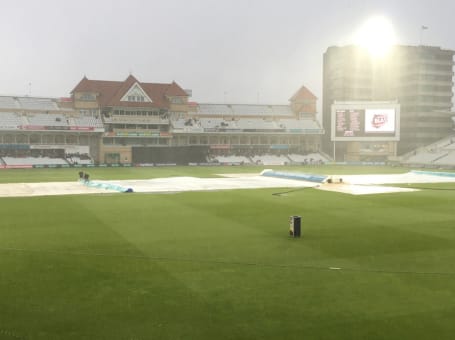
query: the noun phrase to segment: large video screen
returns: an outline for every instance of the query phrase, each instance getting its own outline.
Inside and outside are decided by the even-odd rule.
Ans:
[[[365,133],[390,133],[395,134],[395,109],[366,109],[365,112],[365,130],[364,128]]]
[[[398,140],[399,136],[397,125],[398,112],[396,107],[385,107],[383,108],[363,106],[358,108],[345,105],[335,105],[332,110],[333,115],[332,120],[332,140],[371,140],[375,139],[388,140]]]

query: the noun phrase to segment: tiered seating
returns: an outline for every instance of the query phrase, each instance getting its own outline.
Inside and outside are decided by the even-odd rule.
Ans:
[[[12,97],[6,96],[0,96],[0,107],[3,109],[16,109],[20,108],[20,104]]]
[[[249,119],[241,119],[237,121],[237,125],[240,129],[245,130],[277,130],[282,129],[273,121],[268,121],[261,119],[256,119],[253,118]]]
[[[212,129],[224,127],[223,125],[222,127],[222,122],[224,125],[225,120],[222,118],[200,118],[200,124],[202,128],[208,129]]]
[[[69,126],[67,119],[63,114],[51,114],[35,113],[37,114],[32,114],[28,115],[28,121],[30,125],[45,126]]]
[[[198,118],[197,120],[192,118],[188,119],[189,118],[179,118],[179,119],[171,121],[171,124],[174,130],[175,129],[177,133],[179,129],[180,131],[199,133],[200,133],[204,132],[203,128],[202,128],[200,120]]]
[[[84,165],[93,164],[93,160],[88,156],[89,155],[83,156],[72,155],[67,157],[67,161],[71,164],[79,164]]]
[[[455,150],[455,143],[451,143],[451,144],[446,145],[442,148],[445,150]]]
[[[305,156],[311,161],[312,158],[315,162],[319,161],[324,162],[324,163],[329,161],[329,159],[328,159],[319,153],[311,153]]]
[[[174,129],[178,129],[183,130],[190,132],[203,132],[203,129],[219,130],[228,129],[233,130],[238,128],[235,121],[230,120],[226,120],[222,118],[201,118],[197,119],[191,118],[180,118],[171,122]]]
[[[409,165],[414,165],[432,166],[430,167],[438,166],[442,167],[445,166],[449,166],[451,167],[455,165],[455,136],[453,135],[445,138],[429,145],[418,149],[403,156],[401,162],[402,164]]]
[[[294,114],[290,107],[285,105],[272,105],[271,108],[274,116],[294,116]]]
[[[273,116],[274,113],[271,107],[272,106],[264,105],[255,105],[237,104],[233,104],[235,105],[231,105],[231,107],[233,111],[236,116]]]
[[[232,116],[233,113],[231,108],[230,105],[220,104],[199,104],[198,109],[198,114],[201,115],[223,115]]]
[[[321,127],[317,121],[312,119],[303,119],[299,120],[295,119],[282,119],[277,123],[281,126],[282,126],[288,130],[321,130]]]
[[[216,156],[214,159],[220,163],[223,164],[251,164],[250,160],[247,157],[243,156]]]
[[[290,161],[286,156],[280,155],[262,155],[260,156],[256,156],[252,157],[253,162],[257,164],[268,165],[285,165],[289,163]]]
[[[434,161],[434,164],[441,165],[447,165],[454,166],[455,164],[455,151],[451,151],[444,156]]]
[[[291,161],[296,163],[311,164],[316,164],[327,163],[329,160],[327,158],[322,155],[318,153],[312,153],[310,154],[305,155],[295,154],[289,154],[288,156],[291,160]]]
[[[453,142],[452,141],[450,138],[445,138],[445,139],[438,141],[428,146],[427,145],[427,149],[432,149],[437,150],[444,149],[451,146]]]
[[[17,166],[22,165],[61,165],[68,164],[67,161],[61,158],[38,157],[3,157],[3,161],[4,161],[6,165],[13,165]]]
[[[185,129],[186,125],[185,124],[187,120],[188,119],[180,118],[179,119],[171,121],[171,124],[174,129]]]
[[[18,128],[22,125],[22,121],[21,118],[18,114],[14,113],[4,112],[0,112],[0,130],[13,130],[20,129]]]
[[[289,154],[288,156],[291,160],[292,161],[298,163],[304,163],[309,161],[309,160],[308,156],[304,155],[296,154]]]
[[[192,118],[180,118],[171,122],[173,128],[188,131],[198,132],[196,128],[202,127],[204,129],[227,130],[242,130],[275,131],[279,132],[284,131],[291,132],[294,130],[299,130],[299,132],[308,131],[308,130],[321,131],[322,129],[317,121],[310,119],[282,119],[278,121],[267,120],[259,118],[240,118],[235,120],[231,119],[226,119],[222,117],[203,117],[198,119]]]
[[[97,128],[102,128],[104,127],[103,123],[100,118],[93,117],[89,116],[80,116],[82,117],[75,118],[73,119],[75,127],[76,126],[90,127]]]
[[[434,150],[427,150],[425,151],[419,152],[414,155],[410,156],[405,162],[405,163],[414,164],[430,164],[446,155],[448,152],[444,150],[440,151]]]
[[[21,108],[27,110],[48,111],[52,111],[59,110],[58,106],[57,106],[56,102],[49,98],[43,98],[23,97],[17,97],[16,100]]]
[[[290,107],[285,105],[266,105],[244,104],[199,104],[197,113],[199,116],[204,115],[229,117],[230,116],[243,117],[248,116],[252,117],[257,116],[257,117],[272,116],[292,116],[294,115]]]

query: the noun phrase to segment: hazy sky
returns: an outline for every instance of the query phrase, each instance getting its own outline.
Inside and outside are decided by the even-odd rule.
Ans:
[[[455,50],[455,0],[321,0],[317,1],[297,0],[233,0],[226,1],[206,0],[82,0],[76,1],[54,0],[0,0],[0,95],[26,95],[56,97],[67,96],[85,74],[89,79],[124,80],[131,73],[142,82],[170,82],[174,80],[184,88],[193,90],[193,101],[212,102],[287,104],[288,100],[301,85],[305,85],[322,100],[322,55],[328,46],[349,44],[354,33],[369,16],[380,15],[387,17],[393,24],[400,44],[419,45],[422,24],[430,28],[423,32],[423,43]]]

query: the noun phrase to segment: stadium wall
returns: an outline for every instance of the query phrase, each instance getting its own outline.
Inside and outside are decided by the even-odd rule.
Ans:
[[[191,163],[202,163],[206,162],[206,158],[209,149],[208,146],[179,146],[175,147],[132,147],[132,158],[134,163],[139,164],[143,163],[166,164],[187,165]]]

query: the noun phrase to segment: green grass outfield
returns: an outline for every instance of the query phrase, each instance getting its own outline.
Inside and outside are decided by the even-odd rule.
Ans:
[[[0,183],[40,182],[61,181],[72,181],[78,178],[78,172],[83,171],[90,174],[91,179],[107,180],[142,179],[181,176],[208,177],[215,177],[219,174],[232,173],[259,173],[266,168],[309,173],[332,174],[343,174],[347,173],[354,174],[391,173],[403,173],[410,170],[406,168],[366,166],[368,167],[354,166],[265,166],[210,166],[192,167],[172,166],[170,167],[136,167],[114,168],[72,168],[50,169],[0,169]]]
[[[272,189],[164,194],[122,194],[54,196],[26,198],[0,198],[0,339],[306,339],[454,339],[455,330],[455,184],[432,185],[420,192],[356,196],[310,189],[300,190],[279,196],[271,194],[286,190]],[[211,176],[220,173],[247,171],[240,167],[220,168],[176,168],[155,169],[89,169],[94,176],[117,178],[146,178],[182,175]],[[1,181],[73,180],[78,172],[73,169],[0,170]],[[315,173],[390,173],[408,171],[396,168],[324,168],[291,169]],[[290,215],[302,215],[302,239],[293,239],[288,236],[288,219]]]

